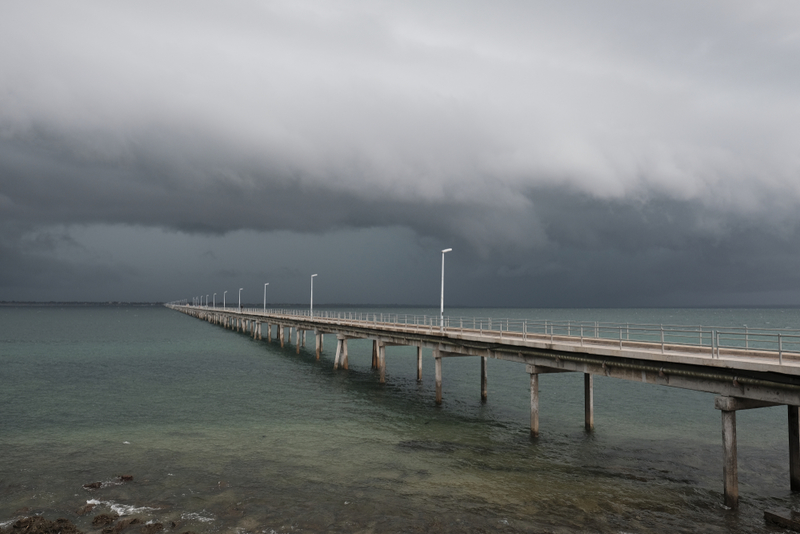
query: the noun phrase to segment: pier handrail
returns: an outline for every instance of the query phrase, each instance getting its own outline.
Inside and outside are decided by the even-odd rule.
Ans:
[[[368,324],[401,327],[411,327],[415,330],[437,330],[442,327],[444,335],[475,334],[512,338],[527,340],[541,337],[566,341],[571,338],[582,344],[597,341],[616,342],[621,347],[635,343],[654,343],[660,346],[663,353],[669,347],[681,346],[689,349],[693,347],[710,352],[712,356],[719,357],[720,349],[735,349],[760,353],[766,352],[775,353],[782,364],[783,354],[800,354],[800,329],[771,329],[742,326],[717,326],[578,321],[522,319],[470,316],[444,316],[443,320],[436,314],[409,314],[385,312],[359,311],[314,310],[313,320],[333,321],[337,323]],[[302,317],[312,319],[308,309],[254,308],[195,306],[183,304],[175,304],[189,308],[261,316]]]

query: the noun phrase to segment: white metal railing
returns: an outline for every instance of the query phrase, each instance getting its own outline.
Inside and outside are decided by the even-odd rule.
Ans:
[[[800,329],[768,329],[747,327],[653,324],[577,321],[557,321],[461,316],[444,316],[442,325],[439,315],[428,315],[376,312],[315,310],[312,318],[338,323],[366,323],[391,327],[449,334],[473,334],[523,340],[544,339],[575,342],[582,345],[601,342],[606,345],[612,342],[621,348],[639,343],[657,344],[663,354],[667,350],[673,350],[676,346],[708,352],[715,358],[719,357],[721,349],[736,349],[743,355],[756,355],[766,352],[776,354],[781,365],[785,354],[800,354]],[[241,308],[242,313],[258,316],[311,317],[309,310],[285,309]],[[238,307],[195,306],[184,304],[170,304],[192,309],[235,313],[240,311]]]

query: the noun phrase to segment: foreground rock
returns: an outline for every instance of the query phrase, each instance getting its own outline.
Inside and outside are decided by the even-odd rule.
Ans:
[[[10,526],[5,529],[0,529],[0,534],[84,534],[72,523],[66,519],[59,519],[51,521],[39,516],[33,516],[20,519],[16,521]]]

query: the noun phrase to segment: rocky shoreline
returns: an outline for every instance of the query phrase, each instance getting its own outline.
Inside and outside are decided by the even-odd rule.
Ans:
[[[124,531],[128,534],[157,534],[168,528],[174,532],[180,525],[172,520],[167,526],[159,522],[146,522],[136,517],[121,517],[118,513],[98,513],[92,520],[90,534],[119,534]],[[4,528],[0,528],[0,534],[86,534],[67,518],[59,518],[51,520],[39,515],[25,515]],[[77,516],[84,516],[90,514],[97,506],[96,502],[89,501],[75,511]],[[110,485],[122,484],[133,481],[133,475],[118,475]],[[93,482],[82,485],[84,489],[90,491],[95,490],[110,484],[101,482]],[[17,512],[17,516],[30,513],[30,509],[22,509]],[[180,534],[197,534],[188,530]]]

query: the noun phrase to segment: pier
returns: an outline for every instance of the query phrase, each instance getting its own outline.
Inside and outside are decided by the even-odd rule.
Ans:
[[[316,359],[320,358],[325,335],[336,336],[334,369],[348,369],[348,339],[372,339],[372,368],[379,370],[379,381],[386,381],[387,347],[402,345],[416,347],[417,380],[422,380],[423,349],[430,352],[435,364],[435,403],[443,403],[442,359],[454,357],[478,357],[480,364],[479,396],[484,403],[489,399],[487,360],[491,358],[518,363],[530,377],[530,430],[533,440],[539,436],[539,376],[552,373],[575,372],[584,374],[584,426],[589,433],[594,429],[594,375],[650,384],[708,392],[716,395],[713,408],[721,412],[723,467],[723,491],[725,506],[738,507],[738,466],[736,444],[736,411],[781,405],[787,406],[789,486],[792,491],[800,490],[800,331],[735,328],[711,328],[702,326],[533,321],[467,317],[447,317],[376,313],[295,310],[227,309],[171,303],[167,307],[223,327],[248,334],[255,339],[294,345],[297,352],[305,345],[308,332],[314,337]]]

